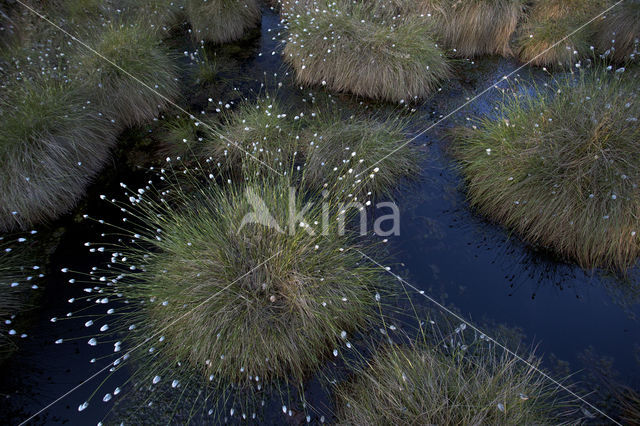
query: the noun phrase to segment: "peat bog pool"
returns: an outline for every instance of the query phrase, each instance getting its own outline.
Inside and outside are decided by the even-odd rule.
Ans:
[[[606,366],[609,374],[618,374],[620,381],[636,388],[640,382],[639,356],[640,352],[640,266],[636,265],[624,279],[599,271],[585,271],[577,266],[557,261],[548,253],[532,248],[504,229],[474,214],[465,199],[464,184],[447,149],[446,128],[465,122],[466,117],[492,114],[494,104],[502,98],[501,90],[491,90],[415,140],[426,154],[419,180],[409,184],[395,196],[401,212],[401,235],[390,239],[391,269],[420,289],[455,309],[470,322],[478,325],[499,324],[518,329],[525,337],[523,346],[535,345],[545,367],[561,378],[571,373],[570,382],[578,383],[575,389],[596,405],[606,404],[606,397],[596,391],[600,388],[596,366]],[[34,413],[101,369],[100,357],[110,353],[109,347],[96,348],[86,344],[83,316],[65,322],[51,323],[50,318],[63,316],[69,309],[68,299],[81,296],[82,289],[67,284],[68,276],[60,272],[61,267],[88,272],[96,263],[96,255],[87,253],[84,242],[98,240],[101,227],[94,223],[78,220],[80,214],[118,219],[117,211],[107,211],[98,195],[119,193],[119,183],[144,179],[144,174],[114,161],[100,176],[77,211],[51,226],[65,230],[47,266],[48,275],[40,285],[41,308],[33,310],[28,322],[28,337],[22,340],[20,349],[3,367],[0,382],[0,410],[5,424],[15,424]],[[295,87],[280,54],[283,33],[278,15],[265,8],[260,31],[242,41],[211,50],[217,52],[226,89],[192,87],[193,105],[205,105],[209,96],[226,103],[232,98],[253,97],[262,90],[274,91],[293,104],[301,103],[309,91]],[[453,80],[429,100],[417,106],[411,122],[412,131],[419,132],[519,67],[516,62],[501,58],[482,58],[461,64],[465,78]],[[106,376],[102,374],[35,417],[32,423],[93,424],[99,423],[112,407],[111,403],[94,402],[81,414],[77,408]],[[517,71],[518,84],[524,87],[532,81],[543,82],[550,77],[540,70],[527,68]],[[112,389],[126,380],[126,370],[119,370],[110,378],[103,388]],[[357,102],[344,94],[334,98],[345,106],[358,107]],[[326,403],[326,394],[312,386],[310,393],[315,394],[319,405]],[[414,293],[413,300],[417,305],[433,308],[426,299]],[[59,345],[53,344],[59,337],[69,341],[75,337],[79,340]],[[190,60],[186,54],[182,64],[188,69]]]

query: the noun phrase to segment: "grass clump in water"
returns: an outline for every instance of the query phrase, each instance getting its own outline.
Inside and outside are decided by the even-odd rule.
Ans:
[[[605,9],[606,0],[536,0],[531,7],[527,17],[520,29],[516,42],[517,53],[521,61],[540,66],[571,67],[592,55],[593,38],[596,30],[594,23],[577,30]]]
[[[236,173],[243,170],[243,164],[249,162],[252,169],[259,168],[264,168],[266,173],[274,173],[267,166],[279,171],[289,172],[299,156],[301,158],[306,149],[302,137],[303,120],[295,119],[281,101],[269,95],[263,95],[255,101],[244,101],[233,111],[224,110],[221,124],[210,122],[211,127],[205,129],[207,136],[204,143],[199,151],[200,156],[214,162],[219,167],[228,172]]]
[[[366,326],[375,316],[375,288],[386,285],[376,269],[365,262],[353,248],[356,243],[350,236],[338,234],[336,220],[325,219],[320,203],[304,209],[311,194],[299,193],[292,199],[288,179],[267,179],[247,182],[245,186],[223,185],[183,187],[184,182],[171,184],[157,198],[144,189],[132,191],[127,215],[141,224],[139,229],[121,240],[112,268],[122,268],[122,275],[104,290],[115,298],[126,299],[135,309],[125,316],[121,328],[128,331],[126,341],[143,342],[135,367],[138,381],[146,384],[157,383],[156,377],[167,377],[173,373],[152,369],[157,357],[161,357],[172,370],[185,365],[208,386],[214,384],[245,389],[261,388],[277,381],[299,384],[331,354],[346,332],[354,332]],[[320,227],[325,220],[330,229],[324,236]],[[254,221],[244,221],[243,217],[252,212]],[[269,215],[257,216],[268,209]],[[301,210],[304,217],[294,217]]]
[[[387,117],[375,117],[361,114],[345,117],[345,113],[329,104],[324,107],[315,107],[308,111],[293,112],[274,96],[260,96],[255,102],[245,101],[233,112],[224,112],[223,122],[219,125],[212,123],[213,132],[205,128],[206,137],[194,150],[199,157],[229,173],[247,172],[254,173],[260,170],[265,173],[279,172],[299,176],[304,186],[312,190],[339,189],[360,196],[389,196],[405,178],[413,178],[420,174],[420,152],[408,142],[406,130],[407,122],[395,113]]]
[[[596,38],[596,44],[601,54],[615,62],[637,61],[640,47],[640,1],[636,0],[627,0],[620,4],[610,11],[604,19],[599,22],[598,31]]]
[[[91,45],[100,54],[116,65],[115,66],[96,54],[83,48],[76,59],[76,73],[78,78],[85,82],[95,93],[100,104],[111,110],[117,118],[117,123],[127,127],[143,123],[153,118],[171,101],[175,100],[179,93],[177,78],[177,68],[168,50],[163,47],[156,31],[144,24],[140,19],[134,22],[117,24],[113,23],[107,24]]]
[[[439,82],[450,75],[450,67],[447,59],[433,40],[430,19],[414,13],[394,16],[380,11],[378,1],[364,2],[317,0],[308,5],[304,2],[285,13],[289,29],[289,35],[284,52],[285,60],[293,67],[298,82],[307,85],[325,85],[329,90],[349,92],[360,96],[391,101],[407,101],[428,96],[436,89]]]
[[[198,41],[203,41],[215,43],[224,43],[234,41],[242,38],[246,31],[257,26],[261,17],[261,9],[257,0],[186,0],[186,13],[192,28],[193,37]]]
[[[320,111],[317,119],[311,121],[308,132],[312,142],[308,147],[305,166],[305,181],[313,187],[322,188],[341,182],[346,184],[345,190],[360,195],[366,195],[376,198],[380,196],[390,196],[404,179],[413,179],[420,175],[421,152],[413,145],[409,143],[406,132],[407,123],[398,116],[392,116],[388,118],[374,118],[362,116],[342,117],[339,111],[328,111],[324,114]]]
[[[510,355],[499,355],[488,342],[479,341],[468,347],[464,346],[442,349],[442,343],[435,345],[420,341],[412,344],[388,344],[378,349],[371,360],[367,362],[350,382],[338,388],[338,424],[345,424],[519,424],[544,424],[552,422],[552,395],[542,376]],[[540,362],[532,356],[527,360],[533,365],[538,366]]]
[[[461,162],[462,172],[468,183],[468,193],[471,203],[479,212],[519,233],[528,241],[552,249],[563,257],[574,260],[585,268],[600,267],[622,271],[633,265],[640,253],[640,152],[637,145],[640,133],[637,121],[640,117],[640,93],[633,77],[599,70],[581,73],[579,78],[560,81],[553,87],[557,92],[540,90],[534,97],[514,97],[501,106],[502,120],[479,119],[475,129],[460,129],[454,133],[456,154]]]
[[[24,229],[34,224],[53,219],[69,210],[82,194],[96,172],[102,167],[115,140],[113,126],[87,101],[88,97],[85,91],[75,83],[62,83],[48,77],[37,77],[32,80],[27,79],[13,82],[2,88],[0,104],[0,193],[0,232],[17,228]]]
[[[431,13],[436,21],[436,36],[447,48],[453,50],[454,56],[467,57],[472,57],[495,54],[505,56],[512,56],[510,41],[523,14],[525,5],[525,0],[472,0],[468,1],[452,0],[438,1],[428,0],[422,3],[421,9],[427,13]]]

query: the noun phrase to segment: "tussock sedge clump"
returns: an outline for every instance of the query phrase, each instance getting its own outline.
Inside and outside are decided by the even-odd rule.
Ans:
[[[361,114],[346,117],[344,112],[330,105],[323,107],[314,107],[309,111],[292,112],[276,97],[264,95],[253,101],[245,101],[236,109],[230,112],[223,112],[222,124],[210,123],[215,132],[203,127],[204,138],[188,131],[196,129],[193,123],[183,121],[178,134],[173,135],[167,145],[187,148],[212,166],[233,174],[251,172],[272,173],[276,170],[285,174],[295,174],[306,188],[311,190],[336,189],[356,195],[370,197],[389,196],[404,179],[412,179],[420,174],[421,152],[408,142],[406,130],[408,123],[397,114],[392,114],[388,117],[371,117]]]
[[[295,196],[287,178],[249,178],[241,185],[215,183],[215,179],[203,175],[186,184],[183,172],[178,180],[171,172],[165,171],[160,174],[165,186],[161,192],[150,187],[128,190],[129,203],[118,204],[127,220],[128,228],[115,245],[106,249],[112,252],[109,268],[103,272],[92,272],[91,288],[86,288],[99,303],[110,304],[109,314],[86,323],[101,330],[87,342],[93,346],[115,344],[116,353],[122,350],[127,356],[114,362],[115,367],[128,358],[133,372],[132,382],[143,388],[153,387],[157,394],[188,383],[221,392],[205,402],[216,413],[219,403],[227,407],[225,413],[246,412],[247,407],[237,405],[226,391],[231,389],[237,394],[256,395],[279,386],[299,386],[329,359],[336,359],[347,336],[365,330],[375,320],[380,292],[384,294],[391,284],[353,248],[373,252],[373,246],[355,240],[351,234],[340,232],[336,206],[331,205],[329,210],[319,203],[309,205],[311,194],[300,191]],[[92,250],[105,251],[105,247],[87,243]]]
[[[431,14],[437,23],[435,27],[436,38],[442,42],[445,47],[451,50],[453,55],[461,57],[472,57],[495,54],[505,56],[512,56],[512,51],[510,45],[511,39],[524,12],[526,0],[422,0],[419,8],[422,12]]]
[[[257,0],[186,0],[186,14],[192,28],[192,35],[198,41],[217,43],[224,43],[234,41],[243,37],[247,30],[254,28],[259,24],[261,17],[260,5]]]
[[[169,36],[172,30],[180,27],[186,19],[185,10],[185,0],[126,0],[130,3],[129,8],[133,10],[139,17],[147,22],[152,29],[159,30],[164,35]]]
[[[553,415],[554,405],[554,393],[541,375],[510,355],[502,354],[489,342],[479,341],[468,345],[449,346],[420,340],[414,343],[398,344],[383,344],[348,383],[337,388],[337,424],[373,425],[378,424],[411,424],[415,425],[440,424],[554,424],[558,419]],[[527,361],[534,366],[539,366],[541,362],[532,355]]]
[[[29,291],[38,289],[36,281],[44,276],[40,271],[40,267],[29,262],[25,246],[29,245],[28,236],[18,237],[0,236],[0,363],[12,354],[17,347],[16,339],[25,338],[28,334],[17,331],[14,323],[18,314],[24,310],[27,302]],[[35,235],[37,231],[31,231],[31,235]]]
[[[355,191],[359,195],[365,194],[374,198],[382,196],[391,196],[393,192],[403,180],[416,178],[420,173],[421,152],[408,142],[406,131],[407,123],[398,116],[392,116],[388,118],[371,118],[362,116],[342,117],[338,110],[318,111],[317,118],[311,121],[307,132],[311,139],[306,156],[305,171],[305,182],[313,187],[320,188],[326,187],[335,182],[348,184],[346,190]]]
[[[200,156],[216,163],[217,166],[228,172],[243,171],[243,164],[249,162],[252,169],[271,167],[276,170],[289,171],[297,161],[301,161],[307,144],[302,137],[304,114],[292,115],[278,99],[269,95],[263,95],[254,102],[244,101],[234,111],[223,110],[221,123],[210,123],[211,127],[206,130],[207,136],[199,151]],[[268,173],[273,170],[264,170]]]
[[[113,65],[94,53],[80,47],[74,62],[74,75],[92,89],[99,104],[109,109],[116,118],[116,124],[127,127],[141,124],[153,118],[171,101],[175,100],[179,94],[179,86],[177,80],[177,67],[169,51],[164,47],[156,32],[140,20],[134,22],[106,24],[104,29],[97,35],[92,35],[91,46],[103,56],[118,66]]]
[[[94,175],[98,172],[108,157],[110,148],[115,144],[115,133],[112,125],[89,100],[87,93],[76,83],[63,83],[48,77],[37,77],[12,82],[1,89],[0,104],[0,204],[0,231],[15,229],[24,229],[34,224],[56,218],[73,207]]]
[[[551,249],[568,259],[572,259],[585,268],[599,267],[622,271],[634,265],[640,252],[640,151],[637,144],[640,137],[640,95],[634,76],[594,69],[580,74],[578,78],[558,81],[549,91],[541,89],[532,97],[515,95],[501,106],[501,120],[478,119],[474,128],[459,129],[453,133],[455,154],[460,161],[462,172],[468,183],[468,195],[471,203],[480,213],[518,232],[528,241]]]
[[[593,55],[592,50],[596,27],[595,23],[576,31],[605,9],[607,0],[536,0],[531,7],[525,21],[519,29],[516,44],[517,53],[520,60],[537,66],[572,67],[580,61]]]
[[[617,6],[608,13],[606,17],[599,22],[596,43],[600,53],[606,58],[619,63],[630,61],[637,61],[640,47],[640,1],[636,0],[627,0]]]
[[[154,132],[158,137],[156,141],[158,159],[164,159],[167,157],[173,158],[178,157],[183,158],[187,163],[198,149],[204,139],[204,128],[200,129],[200,126],[196,126],[193,118],[180,113],[174,116],[164,117],[160,125]]]
[[[293,68],[298,82],[307,85],[322,85],[333,91],[348,92],[361,96],[388,101],[409,101],[427,96],[437,89],[439,83],[450,75],[450,65],[443,52],[432,39],[430,18],[414,13],[408,13],[395,16],[380,11],[378,1],[370,2],[316,0],[291,6],[284,15],[290,32],[284,51],[284,58]]]

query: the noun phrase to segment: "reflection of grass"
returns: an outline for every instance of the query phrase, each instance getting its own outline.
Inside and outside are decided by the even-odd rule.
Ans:
[[[592,40],[595,32],[595,25],[593,24],[581,29],[555,47],[550,48],[555,44],[574,32],[604,9],[605,0],[536,0],[530,10],[527,19],[520,29],[516,44],[519,58],[524,62],[531,61],[532,65],[570,67],[585,58],[591,55]]]
[[[472,342],[462,337],[464,326],[460,326],[446,339],[430,341],[425,334],[419,335],[417,343],[385,344],[374,352],[373,357],[356,370],[355,376],[347,383],[337,387],[338,424],[440,424],[546,424],[556,419],[553,415],[559,408],[556,394],[543,376],[514,357],[505,353],[500,354],[498,349],[482,337]],[[540,361],[532,355],[526,361],[539,368]]]
[[[256,26],[260,20],[261,14],[260,6],[256,0],[186,0],[186,14],[191,25],[194,38],[199,41],[206,41],[216,43],[223,43],[233,41],[241,38],[247,30]]]
[[[604,53],[614,61],[619,62],[623,62],[629,60],[637,60],[640,47],[640,1],[636,0],[627,0],[613,9],[598,25],[598,32],[596,40],[600,53]]]
[[[117,68],[92,52],[81,49],[76,59],[78,63],[77,75],[96,91],[101,104],[112,110],[122,124],[129,126],[142,123],[156,116],[161,108],[167,104],[167,100],[146,87],[141,82],[170,99],[177,98],[178,91],[176,67],[168,51],[162,46],[155,31],[139,20],[130,23],[116,24],[107,24],[103,31],[94,38],[92,45],[99,53],[115,63]],[[133,75],[136,79],[131,78],[128,74]]]
[[[470,202],[483,214],[518,231],[529,241],[549,247],[562,255],[575,260],[584,268],[601,267],[623,270],[634,264],[640,252],[640,192],[637,185],[640,178],[640,152],[637,147],[640,130],[636,121],[640,115],[639,93],[633,77],[595,70],[584,74],[576,81],[557,83],[555,96],[543,91],[532,98],[513,98],[502,106],[502,120],[480,119],[476,130],[466,129],[455,132],[455,151],[461,162],[462,171],[467,180]]]
[[[291,64],[300,83],[311,85],[323,84],[331,90],[352,92],[357,95],[393,101],[410,100],[427,96],[435,90],[439,82],[450,75],[448,61],[432,39],[429,19],[415,14],[400,15],[395,19],[388,13],[382,13],[376,7],[380,5],[378,0],[371,3],[361,3],[344,0],[335,1],[317,0],[311,6],[304,3],[286,13],[290,34],[284,52],[285,60]]]
[[[25,228],[32,224],[54,218],[70,209],[81,195],[93,176],[103,164],[114,141],[114,133],[111,123],[98,115],[98,111],[87,103],[87,93],[74,84],[64,84],[45,77],[37,77],[31,81],[13,82],[3,89],[0,104],[0,205],[0,231],[18,227]]]

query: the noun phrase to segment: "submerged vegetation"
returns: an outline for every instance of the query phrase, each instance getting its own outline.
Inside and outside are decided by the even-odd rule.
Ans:
[[[378,11],[380,1],[364,2],[317,0],[289,7],[285,16],[290,33],[284,51],[284,59],[293,67],[298,82],[307,85],[322,85],[331,90],[349,92],[361,96],[390,101],[408,101],[426,97],[436,90],[439,82],[450,76],[450,65],[442,50],[434,42],[431,29],[432,24],[429,18],[411,13],[396,16]]]
[[[542,89],[532,96],[516,96],[502,104],[500,121],[486,118],[477,120],[477,128],[460,130],[454,133],[456,154],[461,162],[462,171],[468,183],[470,203],[482,214],[517,231],[529,242],[551,248],[564,257],[573,259],[585,268],[601,267],[623,270],[633,265],[640,254],[640,151],[637,146],[640,130],[636,122],[640,117],[640,95],[634,76],[604,71],[594,70],[580,74],[578,78],[558,81],[553,91]]]
[[[338,423],[363,425],[386,424],[542,424],[558,422],[552,415],[554,408],[554,392],[538,373],[511,355],[500,354],[487,342],[480,341],[471,345],[443,349],[441,345],[429,344],[426,340],[410,344],[388,344],[381,347],[350,382],[338,388]],[[526,361],[535,366],[540,366],[540,361],[533,356]]]
[[[192,35],[198,41],[203,41],[215,43],[223,43],[240,39],[248,30],[257,26],[261,17],[260,5],[257,0],[186,0],[186,14],[192,28]]]

